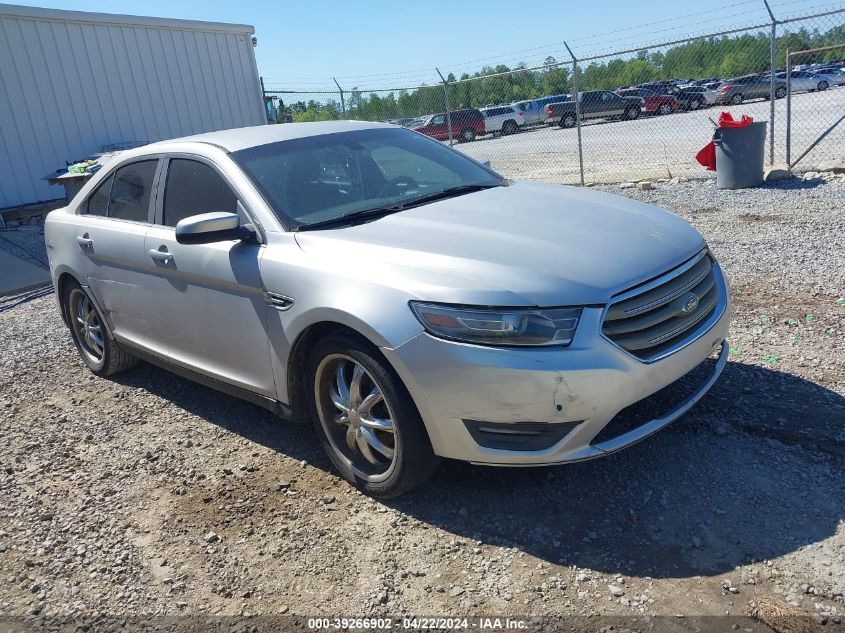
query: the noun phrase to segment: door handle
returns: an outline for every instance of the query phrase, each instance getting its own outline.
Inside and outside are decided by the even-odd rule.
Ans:
[[[173,255],[168,252],[155,249],[150,249],[148,253],[151,259],[161,262],[165,264],[170,263],[173,259]]]
[[[83,249],[87,249],[93,246],[93,241],[86,235],[76,237],[76,241],[79,246]]]

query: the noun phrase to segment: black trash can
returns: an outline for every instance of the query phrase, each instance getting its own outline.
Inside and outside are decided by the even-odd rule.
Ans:
[[[767,122],[753,122],[745,127],[718,127],[714,135],[714,140],[716,158],[717,188],[724,189],[738,189],[759,186],[764,181],[764,156]]]

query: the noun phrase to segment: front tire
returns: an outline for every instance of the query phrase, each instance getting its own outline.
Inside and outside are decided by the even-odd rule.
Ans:
[[[624,118],[628,120],[633,120],[639,117],[640,111],[639,107],[633,106],[629,106],[624,113]]]
[[[777,99],[781,99],[785,97],[786,95],[786,88],[784,87],[778,87],[775,92],[775,98]]]
[[[658,109],[658,114],[662,115],[666,115],[674,113],[674,109],[670,103],[662,103]]]
[[[736,93],[738,94],[733,95],[730,100],[730,103],[734,105],[739,105],[743,103],[743,95],[740,93]]]
[[[138,359],[122,350],[112,338],[98,309],[88,293],[77,282],[70,282],[65,285],[62,298],[62,306],[65,313],[74,343],[83,361],[93,374],[100,376],[108,376],[128,369],[138,364]]]
[[[696,98],[690,101],[688,106],[688,110],[697,110],[703,107],[705,100]]]
[[[400,379],[371,346],[357,338],[346,334],[333,334],[319,341],[308,355],[307,374],[312,418],[330,459],[343,477],[368,495],[385,499],[395,497],[422,483],[434,473],[441,461],[433,452],[426,430],[415,405]]]
[[[829,85],[827,81],[820,81],[817,86],[817,90],[819,91],[823,91],[827,89],[828,89]]]
[[[516,133],[518,126],[515,121],[508,120],[504,122],[501,132],[502,135],[510,135]]]

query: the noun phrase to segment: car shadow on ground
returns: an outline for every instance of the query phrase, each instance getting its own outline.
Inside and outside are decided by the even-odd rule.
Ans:
[[[545,561],[613,573],[660,578],[727,573],[742,564],[775,558],[833,535],[845,512],[845,397],[794,375],[753,365],[730,361],[716,386],[690,413],[666,430],[629,449],[603,459],[550,468],[523,469],[489,468],[447,461],[433,479],[416,490],[385,504],[418,520],[459,536],[488,544],[514,548]],[[145,366],[118,379],[127,386],[144,387],[216,425],[262,445],[330,472],[331,467],[310,424],[281,422],[269,412],[182,379],[156,380],[158,370]]]

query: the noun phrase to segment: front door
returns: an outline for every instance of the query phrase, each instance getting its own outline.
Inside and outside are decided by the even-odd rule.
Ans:
[[[180,156],[169,159],[161,177],[156,212],[156,223],[146,232],[145,249],[151,278],[155,288],[155,299],[161,335],[167,342],[167,355],[171,361],[227,383],[270,397],[276,394],[266,328],[266,302],[259,269],[263,248],[260,244],[233,240],[208,244],[184,245],[175,240],[175,227],[179,220],[194,215],[216,211],[236,212],[239,206],[237,194],[217,168],[207,160],[197,157]]]

